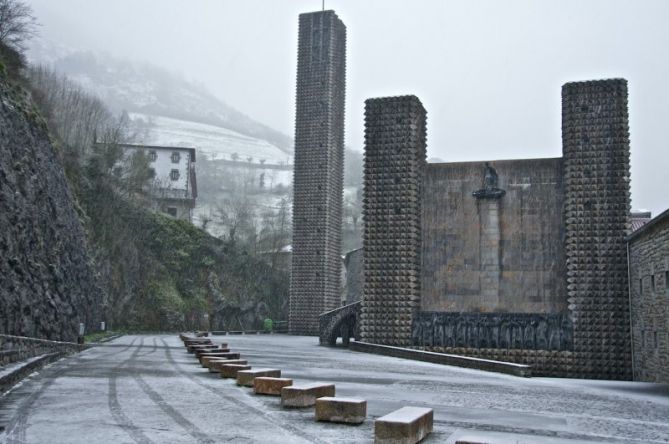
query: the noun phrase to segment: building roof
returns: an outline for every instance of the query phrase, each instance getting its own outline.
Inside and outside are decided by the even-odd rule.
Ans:
[[[633,223],[632,224],[633,228],[632,232],[628,235],[627,240],[628,242],[638,237],[653,227],[662,222],[669,219],[669,208],[654,218],[648,220],[635,230],[634,227],[634,218],[632,219]]]
[[[167,146],[148,145],[140,144],[118,144],[118,146],[126,148],[146,149],[161,150],[185,150],[190,152],[191,156],[191,161],[194,162],[196,161],[196,149],[191,147]]]

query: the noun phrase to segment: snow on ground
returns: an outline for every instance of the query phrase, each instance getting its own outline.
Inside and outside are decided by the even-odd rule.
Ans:
[[[291,165],[293,156],[287,154],[274,145],[264,140],[254,138],[217,126],[158,116],[151,116],[133,112],[130,116],[133,120],[141,119],[152,124],[149,134],[144,143],[158,145],[195,147],[198,154],[204,154],[209,160],[232,160],[232,156],[236,153],[241,161],[247,162],[247,158],[252,157],[251,163],[259,164],[262,159],[266,164],[283,165]]]

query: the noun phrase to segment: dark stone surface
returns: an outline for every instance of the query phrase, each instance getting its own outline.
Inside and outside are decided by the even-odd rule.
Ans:
[[[667,210],[631,236],[629,243],[631,291],[631,308],[634,369],[634,380],[669,383],[669,210]]]
[[[300,15],[299,26],[295,134],[292,264],[289,311],[289,329],[292,334],[318,335],[318,315],[339,305],[341,297],[341,256],[343,181],[345,79],[346,57],[346,27],[333,11],[320,11]]]
[[[361,330],[362,339],[367,342],[391,345],[410,345],[413,318],[419,307],[421,294],[421,211],[426,151],[426,112],[420,100],[414,96],[393,97],[369,99],[365,102],[365,152],[364,175],[364,276],[365,280]]]
[[[576,370],[581,377],[611,379],[631,379],[631,357],[626,238],[629,223],[630,199],[629,129],[627,99],[627,82],[621,79],[566,83],[562,89],[562,128],[565,193],[565,244],[568,298],[574,326],[574,350],[578,355]]]
[[[460,313],[438,312],[420,312],[414,322],[413,333],[414,345],[429,347],[489,348],[535,350],[554,350],[559,351],[572,349],[572,325],[568,315],[562,314],[493,313]]]
[[[46,126],[25,94],[0,75],[0,228],[0,333],[76,342],[80,322],[85,323],[89,332],[99,325],[102,300],[102,292],[95,280],[84,231],[59,158],[49,139]]]
[[[364,250],[361,248],[346,253],[344,260],[345,274],[345,290],[346,304],[350,304],[361,300],[363,296],[364,278]]]
[[[321,314],[319,317],[319,341],[320,345],[327,345],[334,346],[338,337],[342,337],[343,343],[348,346],[350,337],[354,337],[360,339],[359,323],[362,303],[358,301]]]

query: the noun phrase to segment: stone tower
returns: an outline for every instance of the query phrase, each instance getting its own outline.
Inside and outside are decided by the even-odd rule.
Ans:
[[[418,98],[414,96],[387,97],[366,100],[365,119],[364,206],[364,279],[361,331],[363,341],[388,345],[411,345],[413,320],[420,306],[421,286],[421,248],[422,186],[426,160],[426,112]]]
[[[629,379],[631,375],[628,286],[626,242],[630,204],[628,111],[627,106],[627,82],[622,79],[567,83],[562,87],[562,126],[565,196],[565,241],[568,299],[574,327],[574,364],[583,378]]]
[[[344,136],[346,40],[346,27],[332,10],[300,14],[299,22],[298,59],[296,105],[293,221],[293,247],[289,310],[289,331],[293,334],[318,335],[318,315],[339,305],[340,298]]]

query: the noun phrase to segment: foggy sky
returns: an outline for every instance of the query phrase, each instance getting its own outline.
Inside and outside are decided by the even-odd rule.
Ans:
[[[365,98],[401,94],[417,94],[428,111],[428,156],[453,161],[561,156],[560,86],[567,81],[620,77],[629,80],[633,209],[651,209],[655,215],[669,207],[667,179],[669,111],[669,1],[657,0],[482,1],[394,0],[326,0],[326,9],[334,9],[348,28],[346,144],[355,150],[363,150],[363,114]],[[297,14],[320,9],[321,0],[29,0],[42,26],[41,37],[80,50],[105,51],[114,56],[153,63],[200,82],[221,99],[254,118],[293,137],[297,31]]]

